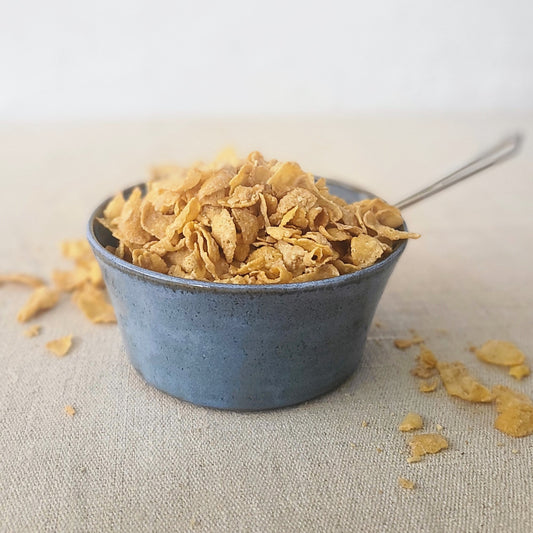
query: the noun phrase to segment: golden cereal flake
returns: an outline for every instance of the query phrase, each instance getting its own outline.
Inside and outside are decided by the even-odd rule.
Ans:
[[[405,478],[401,477],[399,477],[398,480],[400,487],[405,489],[412,490],[415,488],[415,483]]]
[[[0,285],[6,283],[10,283],[21,284],[36,288],[44,285],[44,282],[39,278],[32,275],[21,273],[15,273],[11,274],[0,274]]]
[[[411,453],[410,462],[418,462],[420,458],[427,454],[434,454],[448,448],[448,442],[441,434],[420,434],[412,437],[409,442],[409,445],[411,449]]]
[[[29,338],[35,337],[35,336],[39,335],[39,334],[41,330],[41,326],[39,325],[33,325],[24,331],[24,335]]]
[[[65,413],[70,416],[73,417],[76,413],[76,412],[75,408],[71,405],[66,405],[65,408]]]
[[[419,391],[425,393],[427,393],[435,391],[438,386],[438,380],[436,379],[432,379],[434,380],[422,381],[419,384]]]
[[[19,311],[17,318],[19,322],[25,322],[42,311],[47,310],[55,306],[59,299],[59,292],[46,286],[41,286],[36,288],[24,306]]]
[[[436,366],[437,368],[437,359],[432,351],[422,344],[420,347],[420,352],[417,358],[417,365],[410,371],[414,376],[425,379],[429,378],[433,376],[437,373]]]
[[[438,362],[437,367],[446,390],[449,395],[458,397],[471,402],[491,402],[493,399],[491,392],[484,386],[471,377],[466,368],[462,363],[458,362],[446,363],[448,362]]]
[[[527,396],[502,385],[498,385],[493,388],[493,393],[496,400],[496,407],[498,414],[494,424],[495,428],[502,432],[514,437],[523,437],[533,434],[533,401]]]
[[[530,368],[525,364],[521,364],[519,365],[511,366],[508,373],[513,377],[518,380],[520,380],[530,375]]]
[[[50,341],[46,344],[46,348],[55,355],[59,357],[62,357],[66,355],[70,349],[72,345],[72,341],[73,335],[68,335],[63,337]]]
[[[478,359],[487,363],[504,366],[513,366],[522,364],[525,360],[525,355],[517,346],[510,342],[498,340],[489,340],[474,351]]]
[[[112,323],[116,322],[116,319],[113,308],[106,298],[105,290],[97,288],[90,284],[87,284],[74,292],[73,297],[74,303],[78,306],[88,319],[95,323]]]
[[[422,417],[418,414],[413,412],[409,412],[404,418],[400,424],[398,428],[400,431],[405,432],[421,429],[423,426],[423,422]]]
[[[420,344],[424,342],[424,339],[418,335],[414,335],[412,338],[408,339],[395,339],[394,342],[395,347],[399,349],[404,350],[414,345]]]

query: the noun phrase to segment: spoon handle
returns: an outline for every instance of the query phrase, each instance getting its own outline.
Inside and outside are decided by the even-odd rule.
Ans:
[[[515,133],[500,142],[475,158],[462,167],[443,178],[395,204],[396,208],[403,209],[435,194],[487,168],[503,161],[516,154],[523,140],[523,136],[519,133]]]

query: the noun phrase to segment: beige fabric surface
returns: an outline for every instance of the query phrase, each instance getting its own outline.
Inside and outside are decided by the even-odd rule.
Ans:
[[[0,182],[2,186],[0,272],[21,271],[47,276],[53,268],[66,266],[58,251],[59,240],[81,236],[91,208],[119,188],[142,180],[150,163],[176,159],[185,162],[208,157],[229,142],[243,152],[258,148],[270,157],[293,159],[318,174],[360,184],[393,202],[440,176],[517,126],[531,135],[520,157],[404,212],[410,228],[424,234],[421,240],[409,243],[375,315],[381,326],[372,328],[360,369],[335,392],[302,405],[272,412],[244,413],[214,411],[184,403],[147,386],[129,365],[117,327],[90,325],[65,297],[60,306],[32,322],[44,326],[41,335],[28,340],[14,317],[30,290],[13,286],[0,287],[0,531],[185,531],[208,532],[421,531],[426,532],[533,531],[533,436],[515,440],[494,429],[494,405],[474,405],[447,396],[442,388],[431,394],[421,394],[410,372],[417,350],[397,351],[391,341],[415,328],[440,359],[461,360],[487,385],[501,383],[533,396],[533,376],[517,383],[502,369],[482,364],[467,349],[494,337],[517,342],[533,364],[532,214],[533,116],[388,117],[301,119],[203,119],[87,124],[9,125],[0,126]],[[396,428],[407,411],[420,412],[430,432],[440,423],[451,447],[414,465],[406,463],[408,437]],[[45,341],[70,333],[75,336],[72,352],[60,360],[44,350]],[[417,483],[414,491],[399,488],[400,475]],[[67,403],[77,408],[74,418],[64,414]]]

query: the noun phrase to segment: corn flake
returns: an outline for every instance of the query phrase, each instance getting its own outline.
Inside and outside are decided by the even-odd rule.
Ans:
[[[408,458],[408,462],[418,462],[425,454],[434,454],[448,448],[448,442],[441,434],[422,434],[414,436],[410,439],[409,444],[411,451],[411,457]]]
[[[413,412],[409,412],[404,418],[400,424],[398,429],[403,432],[407,432],[423,428],[423,422],[422,417],[418,414]]]
[[[523,437],[533,434],[533,401],[527,396],[499,384],[492,389],[496,400],[496,407],[498,414],[494,424],[495,428],[502,432],[514,437]]]
[[[8,274],[0,275],[0,285],[7,283],[23,284],[32,287],[37,288],[44,285],[44,282],[38,277],[22,273],[16,273],[12,274]]]
[[[424,339],[418,335],[414,335],[411,339],[395,339],[394,342],[395,347],[399,349],[404,350],[414,345],[423,343]]]
[[[39,334],[41,330],[41,326],[39,325],[33,325],[24,331],[24,335],[29,338],[35,337],[35,336],[39,335]]]
[[[116,319],[113,308],[107,300],[105,291],[90,284],[87,284],[73,292],[73,301],[78,306],[88,319],[95,323],[115,323]]]
[[[19,311],[17,318],[19,322],[26,322],[34,316],[43,311],[53,308],[57,303],[59,299],[59,292],[46,286],[41,286],[36,288],[24,306]]]
[[[521,364],[519,365],[511,366],[508,373],[513,377],[518,380],[520,380],[530,375],[530,368],[525,364]]]
[[[438,386],[438,382],[437,378],[432,380],[426,381],[421,381],[419,384],[419,391],[425,393],[429,393],[435,391]]]
[[[490,340],[475,350],[476,356],[482,361],[492,364],[506,366],[513,366],[522,364],[525,360],[525,356],[523,352],[511,342],[496,340]]]
[[[429,378],[433,376],[437,373],[437,366],[438,362],[433,352],[426,347],[423,343],[420,348],[420,352],[417,358],[417,365],[410,371],[414,376],[425,379]]]
[[[448,394],[472,402],[491,402],[494,398],[488,389],[471,377],[466,368],[462,363],[458,362],[446,363],[448,362],[438,362],[437,367],[442,381]]]
[[[415,486],[414,482],[402,477],[399,477],[398,480],[399,486],[405,489],[412,490],[416,487]]]
[[[63,337],[50,341],[46,344],[46,348],[55,355],[59,357],[62,357],[66,355],[70,349],[72,345],[72,335],[68,335]]]

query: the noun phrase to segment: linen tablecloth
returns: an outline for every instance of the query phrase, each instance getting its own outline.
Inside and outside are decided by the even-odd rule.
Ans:
[[[98,203],[121,188],[146,179],[149,164],[170,161],[186,163],[214,156],[217,150],[232,143],[242,155],[257,148],[270,157],[295,160],[312,172],[362,186],[394,202],[447,172],[506,133],[519,129],[530,135],[520,156],[404,212],[410,229],[422,233],[422,239],[409,243],[380,303],[359,370],[336,391],[302,405],[269,412],[244,413],[209,410],[180,401],[147,386],[129,364],[117,326],[89,324],[66,296],[59,306],[33,321],[43,326],[42,334],[28,340],[15,316],[30,290],[10,285],[0,287],[0,531],[244,531],[248,532],[345,531],[533,531],[533,436],[515,440],[494,429],[495,406],[469,403],[449,397],[442,387],[430,394],[421,394],[411,373],[418,348],[398,351],[392,341],[416,330],[441,360],[462,360],[473,374],[488,386],[500,383],[533,396],[533,376],[516,382],[504,369],[480,363],[467,348],[493,338],[514,341],[533,363],[532,213],[533,115],[485,115],[211,119],[207,118],[95,123],[5,124],[0,127],[1,238],[0,273],[20,271],[48,277],[52,269],[69,266],[59,253],[59,241],[83,236],[88,215]],[[409,410],[422,415],[426,431],[435,432],[439,424],[450,449],[408,465],[408,437],[396,428]],[[71,333],[75,343],[70,353],[60,360],[45,350],[45,341]],[[413,491],[399,487],[399,476],[415,482]],[[65,405],[75,406],[75,416],[65,414]]]

